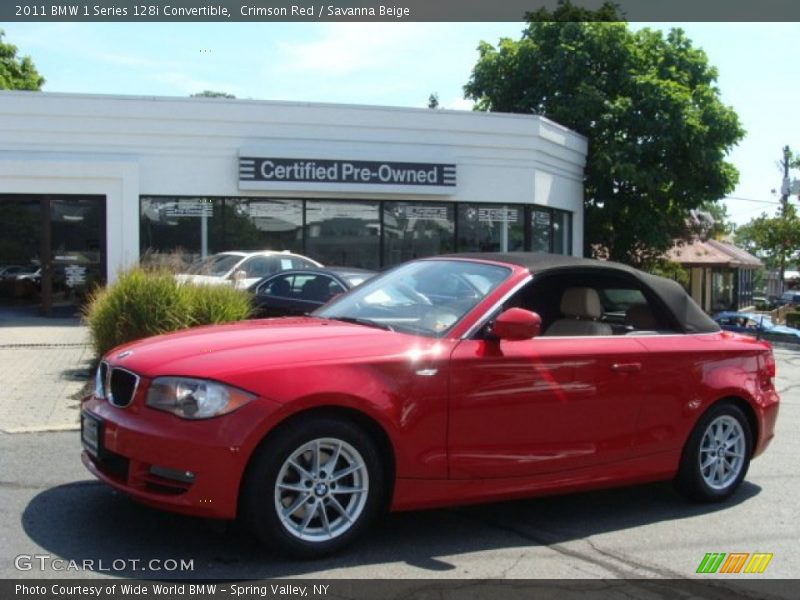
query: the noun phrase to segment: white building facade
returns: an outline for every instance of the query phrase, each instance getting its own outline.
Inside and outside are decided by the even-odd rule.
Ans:
[[[584,137],[541,117],[497,113],[204,98],[131,97],[0,91],[0,237],[19,239],[0,246],[0,264],[27,262],[74,268],[81,264],[101,280],[113,280],[117,272],[145,257],[151,261],[176,252],[185,261],[219,251],[267,249],[295,251],[328,264],[380,269],[412,258],[463,251],[539,251],[581,255],[583,235],[582,184],[587,145]]]

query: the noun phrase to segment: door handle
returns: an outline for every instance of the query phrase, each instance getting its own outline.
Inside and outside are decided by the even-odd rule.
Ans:
[[[641,363],[635,362],[633,363],[613,363],[610,367],[612,371],[619,372],[629,373],[640,372],[642,368]]]

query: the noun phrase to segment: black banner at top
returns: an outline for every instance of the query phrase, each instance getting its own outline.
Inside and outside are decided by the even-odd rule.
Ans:
[[[0,21],[147,22],[179,21],[186,22],[263,22],[286,21],[309,22],[362,21],[444,21],[448,22],[523,21],[527,13],[542,8],[556,8],[557,0],[388,0],[207,0],[47,0],[4,0],[0,5]],[[624,19],[630,22],[736,21],[800,21],[800,2],[795,0],[615,0]],[[571,0],[574,5],[594,10],[603,4],[602,0]]]

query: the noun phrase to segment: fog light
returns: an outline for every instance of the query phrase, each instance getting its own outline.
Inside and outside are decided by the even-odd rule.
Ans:
[[[184,470],[167,468],[154,465],[150,467],[150,474],[163,478],[189,484],[194,482],[195,475],[193,472]]]

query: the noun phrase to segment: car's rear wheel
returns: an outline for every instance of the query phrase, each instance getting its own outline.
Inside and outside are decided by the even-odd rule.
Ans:
[[[256,451],[248,471],[242,493],[243,516],[262,544],[281,553],[301,558],[311,558],[333,553],[351,542],[360,535],[383,506],[386,486],[380,460],[375,445],[367,433],[351,422],[324,417],[311,417],[306,421],[299,421],[279,432]]]
[[[684,449],[678,474],[675,481],[677,490],[690,499],[698,501],[713,502],[725,500],[733,494],[741,484],[748,469],[752,452],[752,433],[749,421],[739,407],[729,402],[722,402],[709,409],[700,419],[691,434]]]

